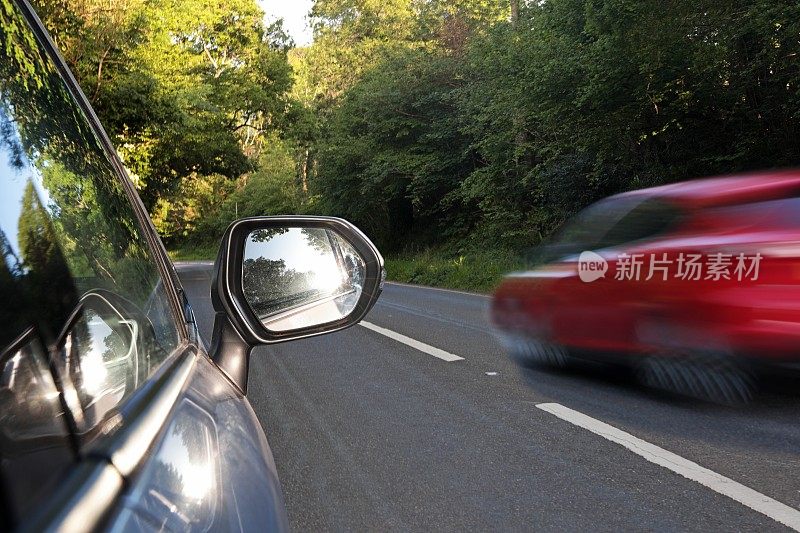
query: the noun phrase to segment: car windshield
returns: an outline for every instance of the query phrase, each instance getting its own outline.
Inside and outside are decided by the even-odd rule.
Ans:
[[[633,196],[604,200],[592,205],[564,224],[547,243],[540,247],[537,256],[540,263],[576,256],[583,251],[618,247],[641,239],[652,238],[664,232],[678,220],[679,210],[670,204],[658,199]]]

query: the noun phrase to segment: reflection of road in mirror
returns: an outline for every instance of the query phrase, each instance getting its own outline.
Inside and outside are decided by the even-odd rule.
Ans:
[[[363,260],[348,243],[332,232],[321,228],[271,228],[252,231],[245,246],[243,269],[243,287],[246,299],[252,310],[265,326],[274,331],[284,331],[332,322],[348,316],[354,309],[360,297],[365,268]]]

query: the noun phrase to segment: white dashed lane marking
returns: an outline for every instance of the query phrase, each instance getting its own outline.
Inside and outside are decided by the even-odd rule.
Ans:
[[[440,349],[387,329],[365,321],[359,323],[366,328],[409,346],[423,352],[448,362],[463,360],[464,358]]]
[[[550,413],[561,419],[591,432],[624,447],[648,461],[668,469],[684,477],[694,481],[718,493],[728,497],[796,531],[800,531],[800,511],[682,457],[636,437],[601,421],[557,403],[536,404],[538,408]]]

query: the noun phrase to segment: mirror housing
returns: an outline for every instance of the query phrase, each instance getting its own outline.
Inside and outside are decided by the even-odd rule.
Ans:
[[[215,314],[215,320],[210,352],[213,360],[242,391],[246,392],[250,350],[255,346],[283,342],[318,335],[343,329],[358,323],[371,309],[382,291],[385,274],[383,258],[369,239],[356,227],[343,219],[317,216],[270,216],[240,219],[230,225],[223,236],[215,263],[211,289],[211,296]],[[280,235],[292,230],[299,230],[309,235],[316,234],[328,235],[332,248],[341,249],[335,242],[342,241],[359,257],[362,267],[358,281],[359,293],[350,290],[352,300],[346,308],[348,312],[322,323],[306,320],[306,325],[292,329],[268,327],[269,321],[258,317],[245,291],[244,272],[248,243],[252,244],[251,235],[258,231],[268,235]],[[286,307],[277,309],[278,314],[291,314],[316,305],[312,302],[301,305],[286,304]],[[292,249],[279,249],[291,262]],[[285,266],[285,258],[280,261],[271,261]],[[317,301],[330,302],[332,296]],[[279,284],[282,280],[272,281]],[[345,271],[339,272],[344,277]]]

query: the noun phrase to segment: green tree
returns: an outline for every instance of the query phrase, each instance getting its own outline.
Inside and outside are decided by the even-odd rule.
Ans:
[[[448,56],[424,49],[408,49],[385,55],[384,61],[366,73],[362,81],[351,89],[332,113],[327,128],[327,137],[320,144],[320,174],[314,183],[314,191],[320,194],[322,208],[355,221],[384,245],[399,245],[414,232],[427,234],[431,238],[450,236],[459,229],[441,223],[459,218],[464,206],[454,193],[475,164],[467,141],[459,130],[454,93],[459,84],[454,69],[458,66]]]
[[[292,72],[287,61],[288,40],[280,25],[264,26],[263,13],[253,0],[234,0],[223,4],[208,0],[175,1],[171,0],[126,0],[112,5],[100,0],[42,0],[36,5],[115,143],[147,206],[153,208],[160,199],[171,201],[186,179],[219,174],[233,180],[252,169],[263,134],[284,128]]]

